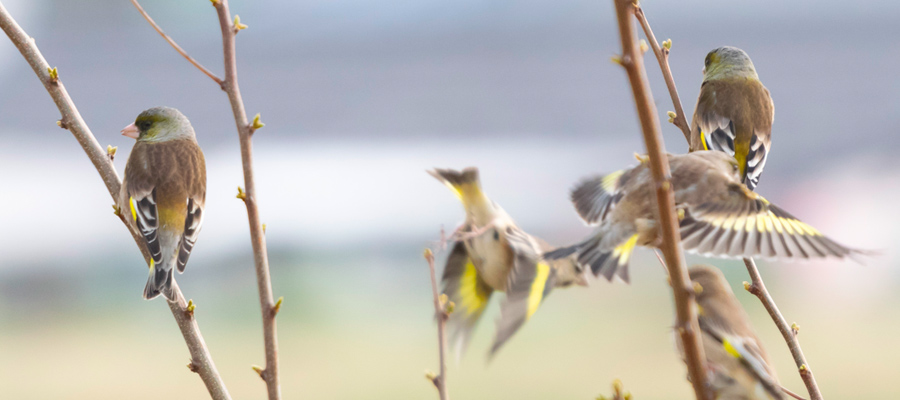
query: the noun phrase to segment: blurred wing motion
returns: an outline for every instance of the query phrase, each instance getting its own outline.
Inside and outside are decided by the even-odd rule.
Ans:
[[[443,288],[442,292],[447,295],[449,300],[455,303],[455,310],[449,315],[450,339],[458,358],[463,354],[471,337],[472,332],[487,305],[493,290],[483,281],[468,254],[462,242],[456,242],[447,260],[442,279]]]
[[[529,238],[520,231],[512,231],[509,236],[509,242],[514,254],[514,264],[507,278],[506,297],[501,304],[501,313],[497,325],[497,332],[489,354],[493,356],[537,310],[541,303],[551,291],[555,284],[556,272],[548,263],[540,259],[529,242]]]
[[[752,338],[737,336],[726,333],[724,327],[714,326],[709,319],[699,317],[700,329],[704,335],[704,340],[711,341],[717,344],[719,348],[713,347],[725,358],[730,357],[737,360],[741,366],[753,379],[754,383],[760,386],[771,399],[778,400],[784,399],[780,386],[775,378],[774,373],[766,362],[759,347]],[[736,389],[734,371],[730,371],[732,376],[713,376],[710,383],[713,387],[720,386],[714,390],[724,392]],[[714,371],[717,366],[710,366]],[[718,398],[728,398],[723,395]],[[726,371],[720,372],[727,375]],[[708,359],[712,358],[707,354]]]
[[[709,202],[686,208],[681,224],[682,243],[685,250],[704,255],[724,257],[738,257],[795,258],[805,259],[830,257],[843,258],[855,258],[861,251],[848,248],[835,242],[815,229],[747,189],[744,185],[732,184],[725,198],[719,201]]]
[[[623,185],[633,174],[625,170],[621,170],[607,175],[588,178],[579,183],[571,192],[571,199],[580,217],[589,225],[595,225],[607,217],[610,212],[623,196],[622,189]]]

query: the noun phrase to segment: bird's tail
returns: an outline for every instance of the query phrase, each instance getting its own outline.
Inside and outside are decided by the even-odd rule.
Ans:
[[[427,172],[450,188],[463,204],[466,208],[484,198],[481,188],[478,169],[474,167],[469,167],[460,171],[449,169],[434,169]]]
[[[617,275],[627,283],[631,280],[628,268],[628,263],[633,250],[637,243],[638,235],[634,234],[611,249],[601,249],[602,237],[596,234],[585,241],[569,247],[563,247],[543,254],[545,259],[553,260],[563,258],[577,252],[578,263],[590,268],[594,276],[603,276],[610,281]]]
[[[174,290],[172,285],[174,281],[173,272],[174,270],[171,265],[162,264],[158,265],[151,260],[151,264],[147,283],[144,290],[143,297],[148,300],[152,299],[162,294],[167,300],[171,301],[175,300]]]

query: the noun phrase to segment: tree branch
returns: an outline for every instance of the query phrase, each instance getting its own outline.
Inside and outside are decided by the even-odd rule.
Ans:
[[[744,258],[744,262],[750,275],[752,282],[744,282],[745,289],[759,298],[785,340],[790,350],[801,377],[808,390],[811,400],[822,400],[823,398],[810,368],[801,349],[798,338],[799,328],[795,323],[793,326],[788,325],[771,296],[767,290],[753,259]]]
[[[257,279],[263,325],[266,362],[265,369],[259,372],[261,378],[266,382],[269,400],[277,400],[281,398],[281,392],[278,369],[278,348],[276,324],[275,318],[282,302],[281,297],[276,304],[273,296],[265,238],[258,211],[253,170],[252,136],[255,130],[263,126],[257,115],[252,124],[248,122],[238,83],[235,44],[235,35],[247,26],[240,23],[236,15],[232,24],[227,0],[212,0],[220,22],[223,46],[225,78],[223,86],[231,105],[239,137],[244,179],[244,195],[243,200],[246,206]]]
[[[119,193],[121,183],[110,157],[100,146],[78,111],[59,77],[56,69],[50,67],[30,36],[20,27],[0,2],[0,26],[35,72],[59,110],[62,116],[57,125],[70,131],[79,143],[95,167],[115,202]],[[173,289],[176,295],[176,301],[167,303],[181,331],[191,355],[190,369],[199,374],[213,399],[230,399],[228,392],[213,362],[192,312],[190,311],[177,284],[173,283]],[[150,256],[142,238],[134,226],[125,224],[149,266]]]
[[[706,375],[705,358],[700,340],[693,288],[686,269],[681,246],[670,173],[659,123],[646,75],[641,53],[636,39],[632,16],[634,12],[634,2],[630,0],[614,0],[622,46],[622,55],[619,61],[627,73],[633,93],[648,155],[652,175],[656,185],[656,192],[663,251],[672,285],[676,311],[676,328],[684,350],[690,379],[697,399],[702,400],[706,399]]]
[[[430,380],[438,390],[440,400],[449,400],[446,382],[446,358],[445,356],[447,344],[446,333],[446,323],[452,310],[453,304],[447,300],[447,296],[439,294],[436,277],[434,257],[433,253],[430,249],[426,249],[424,255],[429,267],[431,282],[433,293],[435,313],[438,323],[439,357],[440,366],[439,375],[436,376],[432,373],[426,371],[426,378]]]
[[[652,31],[642,9],[639,5],[635,5],[634,12],[644,31],[648,41],[655,54],[659,64],[672,101],[675,108],[675,116],[672,123],[682,130],[686,140],[690,147],[690,129],[686,119],[668,62],[668,57],[672,41],[668,41],[668,45],[664,48],[661,48]]]
[[[744,258],[744,262],[751,277],[752,285],[747,286],[749,291],[757,296],[761,301],[785,339],[812,400],[822,400],[822,396],[800,346],[795,333],[791,330],[765,286],[754,261],[748,258]],[[690,129],[682,117],[679,121],[679,117],[685,116],[668,63],[669,48],[661,51],[643,12],[640,7],[636,7],[634,12],[636,17],[640,22],[658,60],[675,108],[676,117],[673,122],[682,129],[690,147]]]
[[[224,89],[223,81],[197,61],[190,56],[170,37],[166,34],[144,10],[136,0],[131,0],[131,2],[137,9],[145,19],[173,48],[193,65]]]

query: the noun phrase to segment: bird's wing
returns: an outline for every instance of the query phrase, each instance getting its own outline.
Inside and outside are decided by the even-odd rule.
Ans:
[[[184,231],[181,237],[177,262],[177,268],[180,273],[184,271],[187,262],[199,235],[203,219],[203,201],[196,198],[192,197],[187,199],[187,212],[185,220]]]
[[[155,265],[159,265],[162,261],[162,253],[161,246],[158,234],[159,222],[159,217],[156,198],[156,188],[151,185],[140,185],[129,182],[127,189],[128,203],[131,215],[137,226],[147,246],[151,256],[152,261]]]
[[[735,139],[736,135],[734,123],[730,118],[722,116],[714,112],[708,112],[702,114],[694,115],[697,120],[696,125],[699,130],[699,136],[703,150],[712,150],[721,151],[733,156],[735,155]]]
[[[509,243],[514,253],[514,264],[507,279],[506,297],[501,304],[501,313],[497,325],[497,332],[489,355],[494,355],[536,311],[539,306],[553,288],[555,283],[556,270],[540,257],[534,244],[524,232],[514,229],[507,233]]]
[[[767,363],[760,348],[753,338],[731,334],[723,327],[717,325],[708,318],[699,318],[700,328],[707,337],[716,342],[726,353],[740,362],[741,366],[759,381],[768,394],[774,399],[779,400],[784,398],[779,384],[772,369]]]
[[[743,184],[729,184],[726,195],[714,200],[697,205],[689,205],[683,210],[684,214],[680,224],[680,228],[684,249],[696,253],[724,257],[736,257],[799,258],[803,259],[833,257],[842,258],[847,257],[854,258],[860,251],[848,248],[835,242],[815,229],[746,188]]]
[[[449,315],[450,336],[458,358],[462,355],[467,346],[474,328],[486,307],[493,291],[482,279],[467,252],[463,242],[459,241],[454,244],[446,263],[442,278],[442,291],[455,305],[455,310]]]
[[[571,199],[580,217],[589,225],[596,225],[607,217],[624,195],[623,186],[634,174],[635,169],[617,171],[606,175],[589,177],[577,184],[571,193]]]

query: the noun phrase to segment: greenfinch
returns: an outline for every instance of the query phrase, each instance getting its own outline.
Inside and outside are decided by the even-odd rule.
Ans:
[[[771,259],[852,258],[862,253],[837,243],[749,189],[742,183],[739,163],[727,153],[716,151],[697,151],[681,155],[668,154],[675,204],[679,218],[682,244],[685,251],[708,256],[731,258],[763,257]],[[627,265],[635,246],[658,247],[661,243],[657,221],[656,188],[646,158],[639,157],[641,165],[602,176],[590,177],[577,184],[570,194],[578,215],[588,224],[598,226],[593,234],[580,243],[545,253],[544,258],[555,259],[577,254],[580,263],[590,267],[595,276],[602,275],[610,281],[616,275],[628,283],[629,279]]]
[[[446,262],[442,277],[442,290],[456,306],[449,318],[450,336],[458,357],[464,352],[476,324],[484,311],[493,292],[505,292],[496,334],[489,355],[494,355],[499,349],[534,313],[553,288],[587,284],[583,269],[574,256],[548,262],[541,257],[541,253],[554,249],[548,243],[521,230],[510,216],[496,203],[486,196],[481,187],[478,169],[470,167],[463,170],[436,169],[428,172],[451,189],[462,203],[466,213],[465,221],[450,238],[455,240]]]
[[[121,134],[137,140],[127,161],[118,204],[128,223],[135,225],[143,237],[151,255],[149,275],[143,294],[144,299],[152,299],[161,294],[170,301],[175,301],[173,270],[183,271],[195,245],[202,225],[206,188],[206,173],[204,156],[196,140],[195,132],[187,118],[175,108],[155,107],[144,111],[138,115],[134,122],[123,129]]]
[[[726,46],[710,51],[705,59],[704,76],[694,113],[692,120],[690,151],[709,150],[722,151],[732,156],[737,160],[742,181],[752,191],[757,186],[771,148],[771,131],[774,118],[774,105],[768,90],[760,81],[754,66],[747,53],[738,48]]]
[[[780,400],[785,398],[770,360],[766,352],[751,325],[749,317],[741,306],[721,271],[708,265],[699,265],[689,268],[689,276],[695,287],[699,326],[702,334],[701,338],[707,363],[707,385],[709,392],[707,398],[721,400]],[[684,355],[679,341],[675,342],[679,344],[678,350]]]

